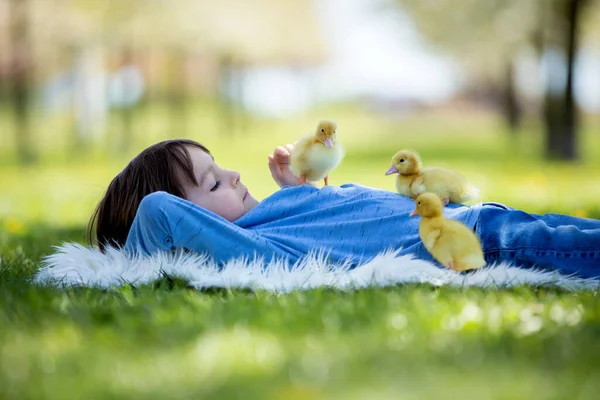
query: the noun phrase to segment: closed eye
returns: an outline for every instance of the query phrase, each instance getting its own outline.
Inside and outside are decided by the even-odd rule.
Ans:
[[[221,185],[221,181],[219,180],[217,180],[215,184],[210,190],[212,192],[216,191],[220,186]]]

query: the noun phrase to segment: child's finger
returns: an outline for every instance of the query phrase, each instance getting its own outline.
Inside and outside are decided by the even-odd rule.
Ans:
[[[289,164],[289,153],[287,153],[285,149],[284,150],[278,151],[275,152],[274,157],[276,162],[280,164]]]
[[[277,156],[278,155],[289,155],[289,152],[285,147],[281,146],[277,146],[275,149],[273,154]]]
[[[277,179],[281,178],[281,170],[273,160],[272,156],[269,156],[269,161],[268,165],[270,170],[273,177]]]
[[[277,167],[277,163],[275,161],[273,156],[271,155],[270,154],[268,165],[269,163],[269,168],[272,170]]]

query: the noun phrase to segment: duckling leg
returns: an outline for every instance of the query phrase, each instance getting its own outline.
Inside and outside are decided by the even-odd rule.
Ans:
[[[307,181],[306,175],[300,175],[299,179],[301,184],[306,184],[306,180]]]
[[[328,184],[328,176],[325,176],[324,179],[324,183],[326,187]]]
[[[449,204],[449,198],[443,198],[442,201],[443,205],[446,206]]]

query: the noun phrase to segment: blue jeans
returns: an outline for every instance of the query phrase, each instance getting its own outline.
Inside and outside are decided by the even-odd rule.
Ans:
[[[502,262],[506,262],[522,267],[531,267],[560,272],[566,275],[572,274],[586,278],[600,277],[600,220],[581,218],[558,214],[531,214],[496,203],[484,203],[475,229],[483,244],[485,258],[488,264]]]

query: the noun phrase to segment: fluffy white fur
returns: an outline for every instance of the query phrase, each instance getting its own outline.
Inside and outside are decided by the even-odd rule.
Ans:
[[[166,275],[188,281],[191,286],[198,289],[211,287],[260,289],[279,293],[323,287],[342,289],[391,286],[406,283],[425,283],[437,286],[448,285],[466,287],[470,286],[489,287],[511,287],[523,285],[538,286],[554,286],[572,290],[596,289],[600,287],[600,280],[584,279],[530,269],[522,269],[507,265],[498,265],[484,268],[468,274],[460,274],[450,270],[439,268],[430,263],[407,256],[399,256],[397,252],[384,252],[371,261],[351,270],[347,265],[334,265],[326,262],[322,254],[314,254],[293,265],[280,261],[265,263],[261,260],[233,259],[220,269],[207,256],[182,252],[157,254],[151,257],[131,257],[122,250],[111,248],[104,254],[97,249],[74,243],[66,243],[56,247],[55,253],[46,257],[40,270],[35,277],[36,283],[56,285],[63,287],[82,286],[99,287],[120,286],[127,283],[144,284],[161,278]]]

